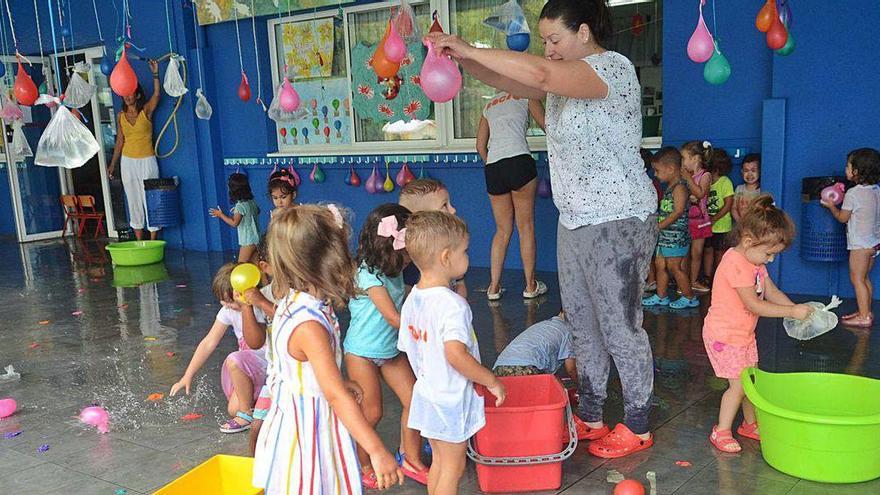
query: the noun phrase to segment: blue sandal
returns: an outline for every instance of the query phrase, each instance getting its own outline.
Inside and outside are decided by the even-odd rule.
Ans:
[[[224,433],[231,434],[246,431],[251,428],[251,423],[255,420],[252,416],[244,412],[239,411],[236,415],[236,417],[248,422],[243,425],[232,418],[220,424],[220,431]]]
[[[656,294],[650,296],[642,299],[642,306],[669,306],[670,302],[668,297],[661,297]]]
[[[669,304],[669,307],[673,309],[681,309],[699,307],[700,303],[697,297],[689,298],[682,296]]]

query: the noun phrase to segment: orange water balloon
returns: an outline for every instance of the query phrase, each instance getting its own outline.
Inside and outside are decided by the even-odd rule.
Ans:
[[[757,29],[762,32],[768,32],[772,26],[775,18],[778,18],[778,15],[775,0],[768,0],[756,16],[755,24]]]

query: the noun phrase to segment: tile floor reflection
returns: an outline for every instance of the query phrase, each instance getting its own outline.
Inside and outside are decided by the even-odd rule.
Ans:
[[[219,308],[209,290],[213,274],[226,259],[222,255],[169,250],[163,265],[146,269],[113,269],[102,242],[71,240],[21,244],[0,240],[0,316],[0,368],[12,363],[22,379],[0,385],[0,397],[13,396],[20,406],[17,414],[0,422],[0,434],[22,432],[17,436],[0,439],[0,493],[54,494],[63,492],[81,494],[150,493],[216,453],[245,454],[247,436],[221,434],[215,424],[225,418],[225,403],[219,381],[221,359],[236,346],[233,338],[226,338],[199,375],[192,395],[147,402],[148,394],[166,392],[181,373]],[[647,470],[657,472],[658,494],[880,494],[880,482],[837,486],[808,482],[779,473],[763,461],[758,444],[746,439],[741,455],[724,455],[714,450],[705,438],[714,422],[724,383],[714,377],[702,346],[701,327],[707,301],[702,308],[684,311],[645,310],[645,324],[652,341],[656,365],[655,396],[651,422],[657,440],[654,448],[625,459],[606,461],[588,456],[583,445],[563,466],[562,494],[610,494],[614,488],[604,479],[611,468],[642,481]],[[880,377],[880,343],[873,332],[840,328],[811,341],[799,342],[786,336],[779,321],[762,321],[758,333],[761,368],[771,371],[824,371]],[[474,320],[484,363],[491,364],[507,343],[530,324],[557,314],[560,304],[554,273],[539,274],[552,287],[547,296],[526,303],[512,290],[498,303],[489,305],[480,289],[488,284],[488,270],[472,269],[468,276]],[[81,408],[98,402],[111,412],[111,432],[105,436],[81,425],[75,418]],[[385,418],[377,428],[391,449],[398,443],[399,404],[386,393]],[[611,379],[605,419],[615,423],[623,415],[619,381]],[[463,481],[461,493],[478,493],[476,472],[471,464]],[[388,493],[425,493],[425,489],[410,481]],[[523,285],[521,272],[504,273],[507,287],[515,288]],[[193,411],[205,415],[191,422],[180,417]],[[848,300],[841,310],[848,312],[855,304]],[[676,461],[689,461],[690,467],[678,466]]]

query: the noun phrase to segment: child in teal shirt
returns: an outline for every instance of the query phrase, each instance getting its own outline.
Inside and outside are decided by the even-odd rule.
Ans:
[[[234,173],[228,178],[228,189],[230,202],[233,203],[232,216],[226,215],[219,207],[209,209],[209,213],[212,217],[219,218],[232,227],[237,227],[238,239],[240,247],[238,259],[239,264],[249,262],[255,253],[260,239],[258,217],[260,210],[255,201],[246,174]]]

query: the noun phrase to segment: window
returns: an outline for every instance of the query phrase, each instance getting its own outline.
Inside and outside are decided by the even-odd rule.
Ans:
[[[384,36],[391,10],[398,1],[353,6],[268,21],[275,85],[287,69],[307,113],[298,121],[277,126],[278,150],[283,153],[345,153],[376,150],[387,152],[419,150],[436,151],[442,147],[471,150],[484,106],[497,91],[465,73],[460,93],[449,104],[435,104],[426,98],[418,84],[418,77],[426,51],[419,40],[408,43],[408,53],[395,78],[379,78],[369,63],[378,43]],[[662,131],[662,0],[614,0],[610,3],[615,33],[607,47],[628,57],[634,63],[642,88],[643,135],[647,145],[657,145]],[[432,8],[438,9],[446,31],[456,33],[477,46],[506,48],[506,35],[482,23],[503,2],[498,0],[434,0],[433,4],[412,2],[416,22],[424,34],[432,22]],[[538,17],[546,0],[520,0],[531,31],[530,53],[541,56],[543,49],[538,30]],[[527,132],[532,149],[544,148],[543,131],[532,120]]]
[[[396,76],[388,79],[378,77],[369,64],[378,43],[384,35],[388,24],[391,5],[385,4],[378,7],[371,6],[366,10],[348,13],[348,38],[351,67],[354,132],[356,142],[362,143],[407,140],[438,140],[434,103],[427,99],[418,85],[418,77],[426,51],[420,40],[407,43],[407,53]],[[430,4],[422,3],[413,6],[417,23],[422,32],[426,32],[431,22]]]

